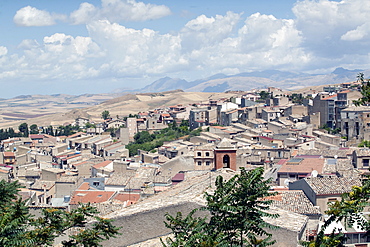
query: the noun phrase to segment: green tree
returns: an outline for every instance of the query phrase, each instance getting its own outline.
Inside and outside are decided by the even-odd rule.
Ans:
[[[85,124],[86,129],[87,128],[96,128],[96,125],[88,122]]]
[[[357,76],[357,82],[359,82],[362,84],[361,89],[361,93],[362,97],[357,100],[354,100],[353,103],[357,106],[366,105],[364,106],[369,106],[370,102],[370,79],[364,79],[364,75],[363,73],[359,73]]]
[[[344,222],[345,227],[349,228],[355,225],[365,231],[365,235],[370,235],[370,222],[368,218],[363,217],[362,213],[366,207],[370,205],[370,180],[363,180],[362,186],[353,186],[353,187],[351,192],[342,194],[341,200],[329,204],[329,209],[324,213],[329,216],[320,230],[317,237],[315,241],[309,242],[304,242],[303,245],[311,247],[338,246],[344,246],[346,238],[344,234],[340,230],[342,229],[334,229],[330,235],[325,235],[325,231],[332,223],[339,222]]]
[[[28,137],[29,135],[28,125],[27,123],[24,123],[20,124],[18,128],[20,132],[21,132],[24,137]]]
[[[68,230],[77,228],[80,230],[74,235],[69,236],[69,240],[62,241],[62,246],[78,246],[91,247],[100,246],[101,241],[114,237],[118,234],[119,228],[112,225],[112,221],[108,219],[104,219],[96,216],[98,212],[95,208],[89,205],[80,205],[80,207],[69,212],[58,209],[50,208],[42,210],[42,216],[36,217],[29,214],[28,209],[22,201],[20,196],[17,195],[20,185],[17,181],[9,183],[3,180],[0,183],[0,246],[8,247],[12,246],[28,247],[45,246],[49,246],[53,245],[54,241],[58,236],[65,235]],[[87,227],[87,219],[93,219],[96,221]]]
[[[32,124],[30,127],[30,134],[38,134],[39,133],[38,128],[39,127],[35,124]]]
[[[104,110],[101,114],[102,119],[104,119],[105,120],[110,118],[110,112],[106,110]]]
[[[260,100],[265,100],[269,98],[270,98],[270,93],[269,93],[265,91],[261,91],[260,93],[259,91]]]
[[[302,95],[302,94],[293,93],[291,96],[288,97],[291,99],[292,103],[301,104],[303,104],[303,99],[304,99]]]
[[[134,137],[136,143],[138,144],[142,144],[148,142],[150,142],[155,139],[155,136],[150,134],[148,131],[143,131],[136,133]]]
[[[267,213],[272,200],[263,200],[263,198],[273,195],[269,191],[269,185],[270,180],[263,180],[263,168],[258,168],[250,171],[242,169],[240,174],[235,176],[228,181],[224,181],[221,175],[216,178],[216,190],[212,193],[205,193],[206,206],[201,209],[210,212],[210,218],[208,222],[201,218],[193,218],[192,213],[183,219],[179,214],[175,217],[165,215],[169,222],[165,225],[172,230],[175,236],[175,239],[168,238],[164,246],[195,246],[185,244],[191,234],[199,237],[192,237],[191,241],[206,244],[196,246],[226,246],[244,246],[267,246],[273,244],[272,235],[266,231],[275,227],[264,221],[263,217],[275,218],[279,215]],[[209,242],[208,236],[216,242]],[[180,232],[175,231],[180,228]]]
[[[211,228],[207,227],[208,222],[206,218],[194,217],[193,215],[198,210],[192,210],[184,219],[181,212],[178,212],[175,217],[168,214],[165,215],[167,222],[165,222],[166,227],[172,230],[173,235],[174,233],[174,238],[167,238],[165,243],[161,238],[162,246],[168,246],[177,247],[184,246],[188,247],[195,246],[209,247],[214,246],[220,246],[226,243],[221,232],[211,231],[210,232]]]
[[[358,145],[358,147],[368,147],[369,149],[370,145],[370,141],[366,140],[362,140]]]

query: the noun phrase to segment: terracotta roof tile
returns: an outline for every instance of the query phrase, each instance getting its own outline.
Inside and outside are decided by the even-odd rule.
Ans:
[[[140,194],[132,193],[119,193],[112,198],[113,201],[128,202],[128,204],[136,203],[140,198]]]
[[[4,153],[4,157],[15,157],[15,156],[14,152],[4,152],[3,155]]]
[[[110,164],[111,163],[113,162],[109,160],[105,161],[104,161],[100,163],[94,165],[93,168],[98,169],[106,166]]]
[[[279,191],[277,195],[268,197],[266,199],[274,200],[273,201],[272,206],[282,208],[282,209],[296,213],[307,215],[319,215],[321,214],[319,210],[312,204],[302,190],[291,190],[289,191]]]
[[[347,193],[351,191],[353,186],[361,186],[362,184],[360,179],[358,178],[335,177],[314,177],[312,178],[305,178],[306,181],[314,191],[317,195],[321,195],[340,194]]]
[[[298,163],[288,162],[291,160],[289,160],[283,164],[281,168],[279,169],[278,173],[301,173],[306,174],[310,173],[314,170],[318,171],[319,174],[322,174],[325,161],[325,159],[317,158],[306,158],[308,159],[304,159],[297,164]]]
[[[108,201],[116,192],[114,191],[75,191],[72,196],[70,204],[78,204],[79,202],[84,203],[100,203]]]
[[[82,191],[83,190],[89,190],[90,188],[90,186],[88,182],[84,182],[79,186],[78,190]]]

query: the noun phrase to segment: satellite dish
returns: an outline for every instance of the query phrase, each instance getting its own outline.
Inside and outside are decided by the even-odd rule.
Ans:
[[[338,157],[338,155],[334,155],[334,159],[337,159]]]
[[[288,186],[290,181],[288,180],[290,179],[285,179],[284,183],[287,187]]]
[[[317,177],[318,175],[318,171],[317,170],[313,170],[311,173],[312,178],[313,177]]]

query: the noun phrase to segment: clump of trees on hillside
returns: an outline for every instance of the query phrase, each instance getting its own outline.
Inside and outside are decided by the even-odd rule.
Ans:
[[[125,147],[129,150],[130,156],[136,155],[138,150],[150,151],[163,145],[164,141],[171,141],[176,140],[182,137],[190,138],[190,137],[199,135],[202,130],[201,128],[196,129],[191,131],[188,126],[189,125],[187,120],[183,120],[179,126],[175,123],[169,124],[167,128],[157,131],[151,134],[147,131],[142,131],[137,133],[134,137],[135,142],[129,144]]]

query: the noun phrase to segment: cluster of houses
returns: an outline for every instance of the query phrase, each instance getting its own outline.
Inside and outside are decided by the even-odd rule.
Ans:
[[[20,194],[30,208],[37,210],[44,207],[60,207],[68,209],[78,207],[79,203],[94,203],[103,215],[143,202],[154,195],[165,193],[188,179],[188,174],[210,174],[222,170],[236,172],[242,167],[249,169],[264,167],[265,177],[271,179],[272,190],[277,191],[277,195],[271,197],[277,210],[300,215],[302,220],[298,230],[291,235],[297,240],[310,240],[315,237],[325,217],[325,212],[328,208],[328,203],[339,200],[342,193],[351,191],[352,186],[360,186],[363,180],[369,173],[370,149],[357,147],[353,145],[364,139],[369,140],[370,107],[356,107],[351,103],[360,97],[357,84],[347,84],[324,88],[324,92],[316,92],[304,96],[301,104],[293,103],[291,97],[277,88],[266,89],[270,96],[262,102],[257,92],[242,93],[229,99],[215,99],[191,105],[179,105],[138,113],[136,117],[129,117],[124,119],[111,119],[86,130],[70,136],[56,137],[44,134],[35,134],[25,138],[13,138],[1,141],[0,166],[0,178],[10,180],[17,179],[25,185]],[[202,128],[200,135],[165,143],[153,152],[138,150],[138,155],[130,157],[126,145],[134,140],[135,134],[141,131],[147,131],[151,133],[167,127],[169,123],[180,122],[187,119],[190,129]],[[368,243],[370,239],[364,239],[362,229],[349,229],[342,228],[348,239],[347,244]],[[112,128],[116,130],[114,137],[103,130]],[[76,124],[84,125],[89,120],[77,119]],[[333,130],[337,129],[337,134],[329,134],[323,127]]]

